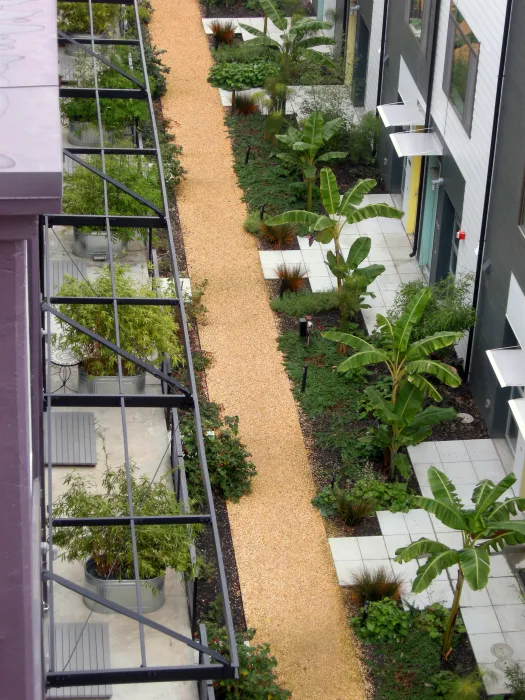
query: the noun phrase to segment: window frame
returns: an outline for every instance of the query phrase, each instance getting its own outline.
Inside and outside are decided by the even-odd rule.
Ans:
[[[449,19],[447,40],[443,84],[443,89],[451,106],[461,122],[470,139],[472,127],[479,60],[479,56],[481,49],[481,42],[478,41],[478,53],[474,50],[470,41],[459,24],[452,10],[453,6],[459,12],[456,4],[451,0],[449,12]],[[459,31],[469,49],[469,55],[467,85],[463,113],[460,113],[450,96],[450,92],[452,81],[453,55],[456,31]]]
[[[410,34],[419,45],[421,53],[426,54],[428,42],[431,12],[431,5],[433,4],[433,0],[424,0],[423,15],[422,19],[421,34],[419,39],[415,34],[410,24],[411,9],[412,5],[412,0],[405,0],[405,23],[407,26]]]
[[[525,236],[525,169],[524,171],[521,184],[521,193],[519,210],[518,215],[518,229],[520,230],[521,234]]]

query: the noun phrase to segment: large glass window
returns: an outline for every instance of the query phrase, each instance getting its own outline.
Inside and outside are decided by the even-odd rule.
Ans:
[[[463,16],[454,3],[451,1],[449,32],[447,56],[447,65],[445,71],[444,89],[448,96],[450,101],[455,108],[466,129],[470,131],[473,109],[478,60],[480,44],[478,40]]]
[[[425,0],[410,0],[410,4],[408,22],[410,28],[417,39],[421,40],[423,25],[423,17]]]

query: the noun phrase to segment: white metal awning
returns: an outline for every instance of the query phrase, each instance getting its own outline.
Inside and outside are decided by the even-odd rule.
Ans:
[[[525,435],[525,398],[521,398],[519,399],[512,399],[508,402],[519,429],[522,434]]]
[[[525,349],[518,347],[516,348],[506,348],[490,350],[486,351],[487,355],[496,375],[501,387],[525,386]]]
[[[425,119],[424,115],[417,103],[413,103],[387,104],[378,106],[378,112],[382,120],[385,127],[404,126],[420,126],[424,125]]]
[[[401,132],[391,134],[390,136],[398,156],[400,157],[423,156],[439,156],[443,154],[443,148],[436,134],[429,132]]]

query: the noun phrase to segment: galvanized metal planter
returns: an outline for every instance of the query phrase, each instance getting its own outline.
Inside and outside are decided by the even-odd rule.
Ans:
[[[135,580],[102,579],[92,574],[88,569],[91,560],[85,563],[85,579],[84,586],[89,590],[110,601],[117,603],[134,611],[138,612]],[[142,612],[147,613],[154,612],[162,607],[165,601],[165,594],[164,590],[165,580],[164,575],[155,578],[140,581]],[[83,602],[87,607],[95,612],[106,614],[113,614],[112,610],[89,599],[84,597]]]
[[[100,146],[100,140],[98,127],[86,122],[70,119],[68,127],[68,140],[72,145],[81,146]],[[104,140],[106,146],[114,142],[124,139],[131,139],[133,135],[133,130],[131,126],[128,126],[117,133],[104,131]]]
[[[99,256],[108,255],[107,233],[103,232],[90,232],[88,233],[80,232],[74,227],[74,236],[73,251],[77,256],[85,258],[91,258],[94,256]],[[111,243],[113,256],[123,256],[127,251],[127,246],[126,242],[119,239],[112,240]]]
[[[86,373],[81,365],[79,366],[78,387],[79,394],[120,394],[118,376],[93,376]],[[123,376],[123,390],[124,394],[137,394],[145,392],[146,380],[146,373],[142,372],[133,376]]]

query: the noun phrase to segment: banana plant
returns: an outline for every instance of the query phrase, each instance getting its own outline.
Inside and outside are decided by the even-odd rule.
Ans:
[[[335,45],[336,41],[332,38],[323,36],[310,36],[313,32],[330,29],[334,26],[329,22],[309,17],[302,18],[295,21],[288,27],[287,19],[280,13],[274,0],[258,0],[266,18],[270,19],[278,29],[283,32],[280,36],[280,41],[273,39],[263,31],[242,23],[239,24],[244,30],[253,35],[254,39],[249,39],[244,43],[254,46],[266,46],[278,53],[284,80],[289,85],[293,74],[293,70],[300,56],[306,56],[334,68],[336,64],[331,58],[317,51],[313,51],[314,47]]]
[[[461,380],[455,368],[447,364],[431,358],[431,353],[451,345],[459,340],[464,335],[460,332],[439,332],[428,337],[411,343],[410,339],[412,330],[420,319],[431,298],[431,289],[427,287],[419,291],[407,305],[402,314],[394,324],[379,313],[377,318],[382,338],[381,347],[376,347],[360,337],[335,331],[323,332],[324,337],[358,350],[338,366],[338,371],[343,372],[373,364],[384,363],[391,374],[393,386],[392,393],[392,404],[396,404],[399,391],[402,384],[407,380],[437,402],[443,400],[437,389],[425,375],[430,375],[449,386],[455,387],[460,384]]]
[[[302,131],[290,126],[286,134],[280,134],[275,137],[285,146],[287,152],[276,153],[276,157],[288,164],[300,169],[307,188],[307,210],[312,211],[312,204],[313,186],[316,180],[318,163],[332,160],[346,158],[347,152],[333,151],[319,155],[320,149],[324,147],[342,127],[345,123],[342,118],[333,119],[325,124],[322,112],[313,112],[304,121]]]
[[[446,526],[462,533],[463,548],[455,550],[439,542],[424,538],[396,551],[396,562],[401,563],[429,555],[428,560],[418,570],[412,586],[412,592],[417,593],[424,591],[444,569],[458,565],[458,577],[449,618],[443,637],[442,652],[445,657],[449,656],[464,580],[472,590],[482,590],[487,584],[490,571],[490,550],[497,552],[505,546],[525,543],[525,521],[510,519],[525,510],[525,498],[511,496],[502,501],[498,500],[516,482],[516,476],[511,473],[496,484],[489,480],[481,480],[473,491],[472,501],[475,508],[464,508],[457,495],[455,487],[445,474],[432,466],[428,471],[428,480],[434,498],[415,496],[416,503],[425,511],[432,514]]]
[[[359,267],[368,255],[371,248],[371,239],[367,237],[359,237],[352,245],[345,261],[343,255],[339,259],[332,251],[328,251],[326,256],[327,264],[331,272],[338,280],[340,319],[340,330],[345,331],[350,316],[363,308],[371,308],[365,301],[365,297],[370,296],[375,299],[375,293],[367,291],[369,285],[381,274],[385,271],[385,266],[378,264],[374,264],[363,267]]]
[[[267,223],[271,225],[286,223],[300,223],[309,225],[310,239],[325,244],[334,241],[335,251],[335,261],[337,265],[343,264],[344,260],[340,244],[340,237],[345,225],[356,223],[373,217],[401,218],[405,213],[388,205],[379,203],[361,206],[364,197],[377,183],[372,179],[361,180],[341,197],[335,176],[330,168],[326,167],[320,171],[320,186],[321,200],[328,215],[322,215],[302,210],[292,210],[271,218]],[[342,275],[338,278],[338,290],[342,285]]]
[[[407,456],[399,451],[402,447],[415,445],[428,438],[431,434],[433,425],[455,418],[457,412],[452,408],[443,408],[431,405],[423,410],[424,393],[410,382],[406,381],[401,385],[395,405],[385,399],[372,387],[368,387],[365,391],[375,416],[381,421],[381,425],[370,429],[368,435],[360,439],[362,442],[371,443],[383,449],[384,459],[384,464],[389,467],[389,478],[393,480],[397,468],[403,478],[408,479],[411,467]]]

